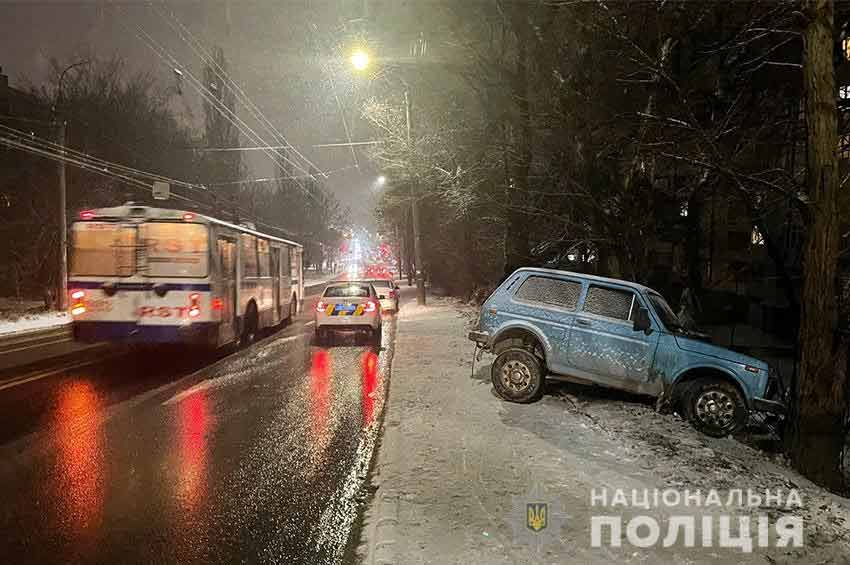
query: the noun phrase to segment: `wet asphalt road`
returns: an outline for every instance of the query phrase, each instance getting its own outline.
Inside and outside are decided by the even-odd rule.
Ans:
[[[183,351],[141,351],[0,392],[0,563],[334,563],[343,562],[374,447],[389,374],[396,321],[385,317],[381,350],[345,340],[327,349],[311,345],[313,328],[302,320],[231,356],[201,356]]]

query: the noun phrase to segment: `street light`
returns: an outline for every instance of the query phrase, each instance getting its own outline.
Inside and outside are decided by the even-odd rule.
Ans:
[[[384,175],[380,175],[382,176],[377,177],[376,182],[378,186],[384,186],[386,182],[386,178]]]
[[[411,173],[408,183],[410,188],[411,206],[411,217],[413,228],[415,271],[417,291],[417,305],[426,305],[426,297],[422,252],[420,235],[419,216],[415,185],[416,179]],[[404,97],[406,132],[406,143],[409,154],[413,148],[412,135],[411,108],[411,94],[407,82],[402,78],[404,86]],[[363,72],[369,65],[369,56],[364,50],[358,49],[352,55],[350,60],[355,70]],[[414,57],[424,54],[424,40],[420,39],[418,49],[411,49]]]
[[[370,59],[369,54],[365,51],[361,49],[356,49],[352,54],[350,58],[351,63],[354,68],[359,71],[362,71],[369,67]]]

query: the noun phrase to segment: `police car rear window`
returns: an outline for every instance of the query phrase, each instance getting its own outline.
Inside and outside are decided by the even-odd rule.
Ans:
[[[575,310],[582,288],[581,283],[531,275],[519,288],[514,296],[518,299],[528,302],[537,302],[554,305],[569,310]]]
[[[338,286],[328,287],[325,292],[324,296],[331,298],[367,297],[370,297],[370,287],[362,285],[349,285],[345,286]]]

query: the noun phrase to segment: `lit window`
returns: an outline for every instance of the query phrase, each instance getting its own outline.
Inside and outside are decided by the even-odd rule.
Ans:
[[[850,85],[839,86],[839,98],[843,100],[845,100],[850,99]]]
[[[752,244],[756,246],[761,246],[765,244],[764,238],[760,232],[757,227],[753,227],[751,239]]]
[[[850,60],[850,38],[845,38],[842,43],[843,51],[845,60]]]
[[[680,209],[680,216],[683,217],[687,217],[688,215],[688,204],[689,203],[685,202],[681,204]]]

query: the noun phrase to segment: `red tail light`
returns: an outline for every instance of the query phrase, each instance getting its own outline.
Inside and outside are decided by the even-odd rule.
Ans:
[[[90,220],[94,218],[94,212],[90,210],[84,210],[80,212],[80,219],[83,220]]]
[[[84,300],[85,296],[85,292],[82,290],[75,290],[70,293],[70,296],[73,301],[72,305],[70,309],[70,313],[74,316],[80,315],[86,312],[86,308]]]
[[[190,307],[187,315],[191,318],[195,318],[201,315],[201,311],[199,303],[200,294],[196,293],[189,294],[190,303]]]
[[[211,306],[213,310],[223,310],[224,304],[222,299],[218,297],[217,297],[212,300]]]
[[[370,300],[364,304],[364,312],[375,312],[377,308],[377,304],[374,300]]]
[[[316,306],[316,311],[318,312],[322,312],[326,309],[327,305],[324,301],[319,301]]]

